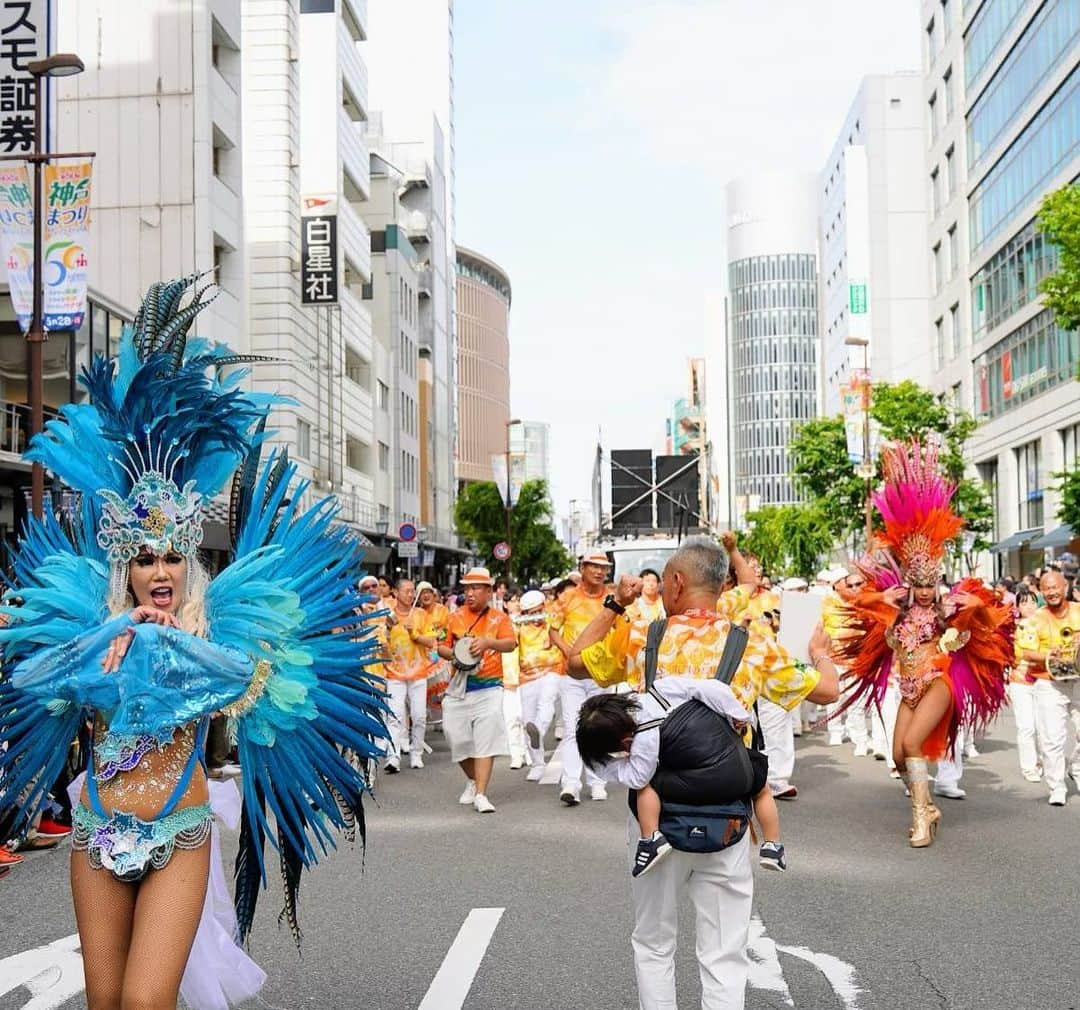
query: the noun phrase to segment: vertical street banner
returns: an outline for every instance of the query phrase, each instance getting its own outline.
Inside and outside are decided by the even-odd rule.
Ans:
[[[88,263],[86,248],[90,218],[90,200],[92,165],[89,161],[69,164],[49,164],[44,169],[45,216],[43,279],[44,283],[44,326],[46,330],[71,330],[80,328],[85,317],[87,295]]]
[[[24,165],[9,163],[0,167],[0,254],[3,258],[14,311],[23,332],[28,332],[33,310],[33,272],[34,222],[32,200],[27,170]]]
[[[34,142],[34,91],[36,83],[28,68],[30,62],[43,58],[48,54],[48,0],[0,0],[0,154],[31,153]]]
[[[841,387],[841,411],[843,416],[849,460],[856,465],[865,462],[864,458],[866,431],[866,420],[870,394],[870,383],[868,374],[861,370],[852,370],[849,381]]]

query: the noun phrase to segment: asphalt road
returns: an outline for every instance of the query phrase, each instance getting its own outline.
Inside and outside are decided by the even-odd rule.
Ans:
[[[802,738],[795,771],[801,798],[780,808],[790,868],[786,874],[758,873],[749,1010],[795,1006],[807,1010],[984,1010],[1063,1010],[1080,1007],[1080,983],[1075,961],[1080,862],[1076,859],[1080,800],[1073,791],[1066,809],[1048,807],[1044,788],[1020,779],[1007,716],[995,727],[965,771],[966,801],[940,800],[945,817],[937,843],[919,852],[905,845],[909,805],[881,762],[852,756],[850,746],[829,749],[820,734]],[[302,957],[275,919],[280,906],[276,881],[262,899],[252,942],[252,953],[270,975],[254,1007],[419,1010],[632,1010],[637,1006],[629,944],[630,908],[625,849],[626,808],[621,794],[565,810],[553,786],[529,784],[502,761],[489,794],[499,810],[483,817],[455,803],[463,778],[449,762],[443,738],[433,733],[427,768],[380,779],[377,800],[370,804],[368,852],[340,852],[304,879],[300,911],[305,937]],[[63,853],[32,854],[0,886],[0,1010],[46,1010],[82,1006],[79,964]],[[678,955],[680,1007],[700,1005],[688,905],[685,938]],[[34,976],[33,990],[12,984]]]

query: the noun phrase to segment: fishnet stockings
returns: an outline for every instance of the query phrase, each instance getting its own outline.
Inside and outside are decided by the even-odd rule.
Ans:
[[[200,919],[207,885],[210,849],[209,842],[195,850],[176,850],[166,868],[151,871],[142,881],[132,884],[120,882],[107,871],[91,869],[85,852],[73,851],[71,869],[72,889],[84,963],[88,1010],[175,1010],[181,980]]]

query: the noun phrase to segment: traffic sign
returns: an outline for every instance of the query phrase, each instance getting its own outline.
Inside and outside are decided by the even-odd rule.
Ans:
[[[498,542],[493,549],[493,554],[496,560],[501,561],[505,561],[509,559],[512,553],[510,545],[505,542]]]
[[[402,541],[396,545],[397,554],[399,558],[415,558],[419,556],[419,546],[416,542]]]
[[[401,541],[415,541],[417,534],[416,527],[410,523],[402,523],[399,527],[398,534]]]

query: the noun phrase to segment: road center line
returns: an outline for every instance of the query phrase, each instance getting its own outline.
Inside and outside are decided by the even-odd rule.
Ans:
[[[471,910],[450,947],[418,1010],[461,1010],[491,939],[504,912],[505,908],[477,908]]]

